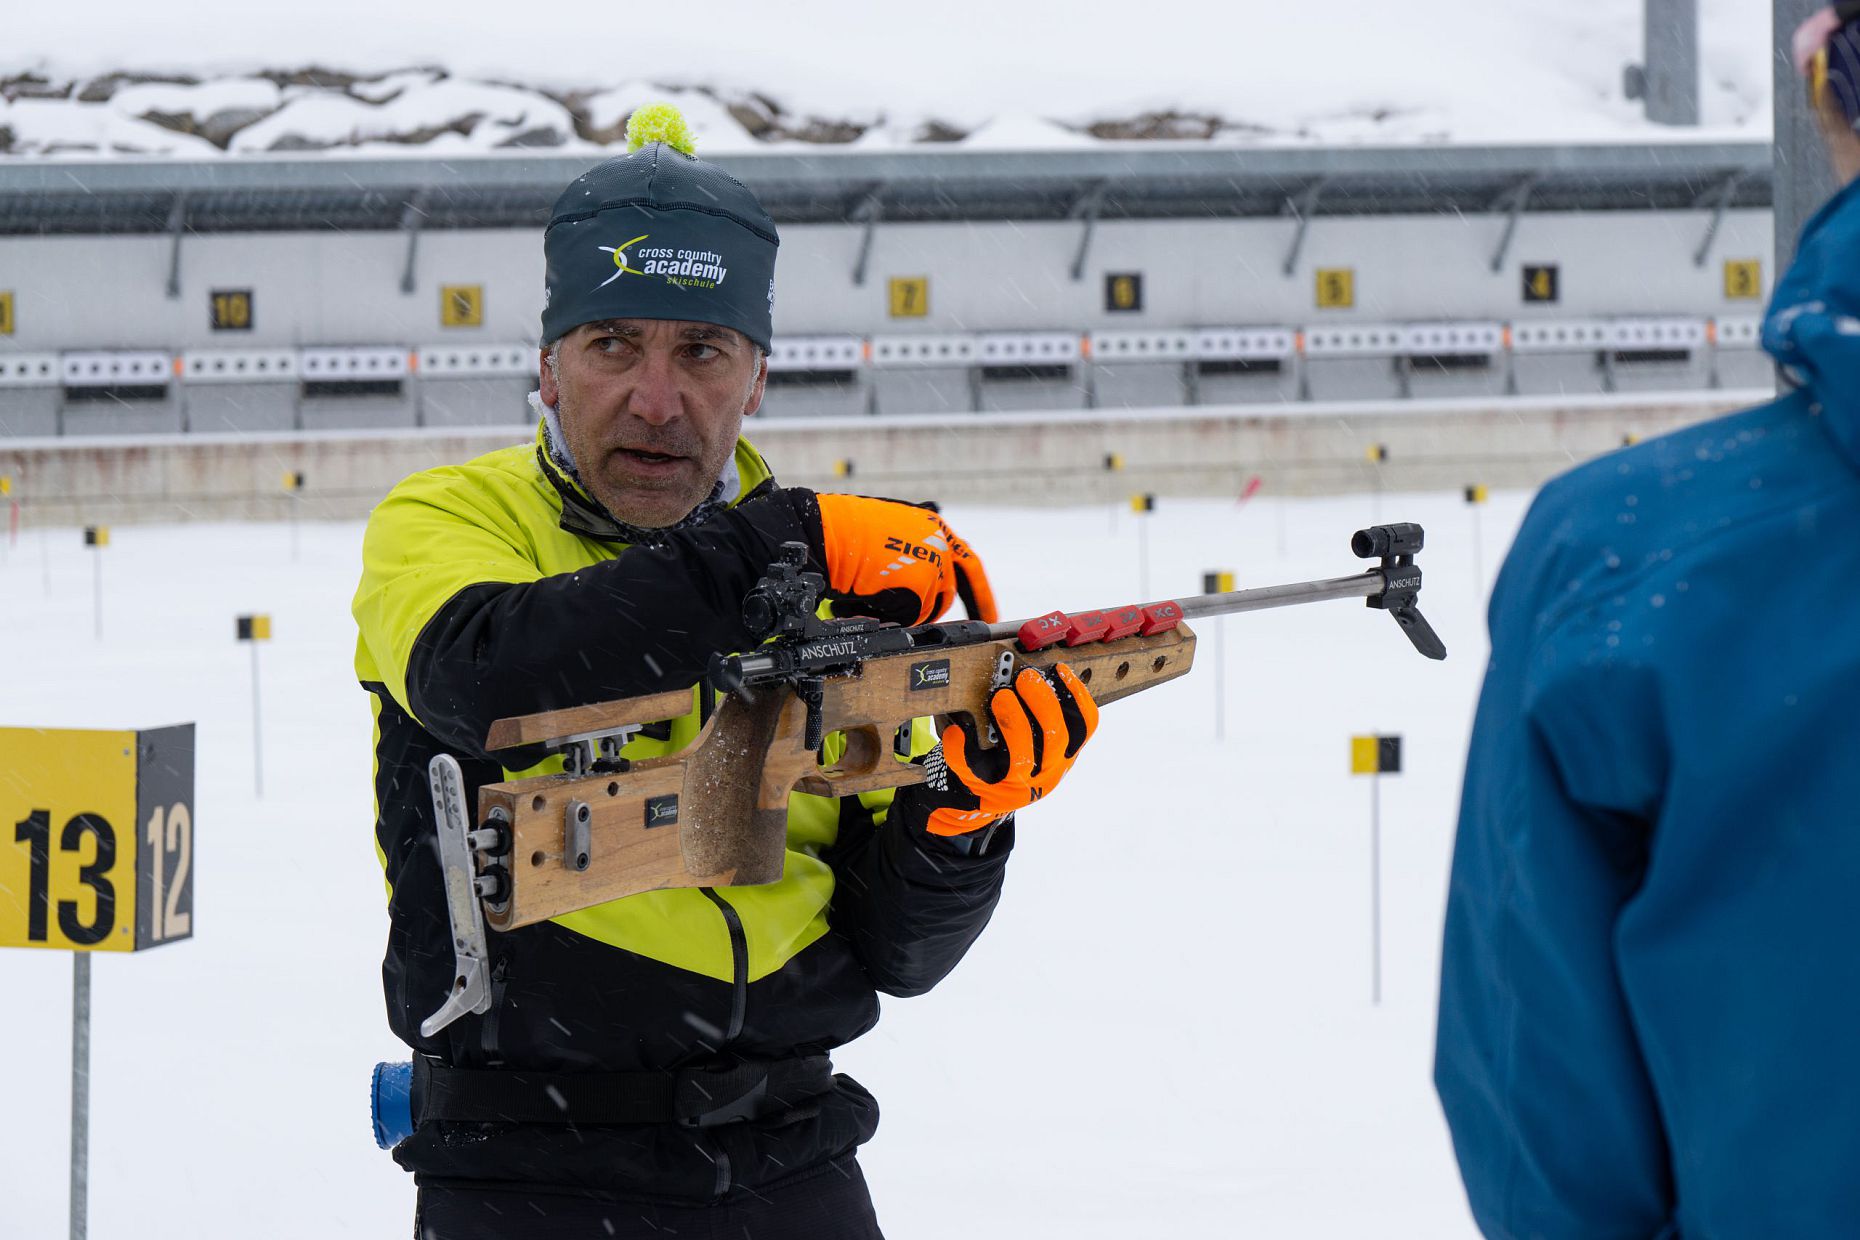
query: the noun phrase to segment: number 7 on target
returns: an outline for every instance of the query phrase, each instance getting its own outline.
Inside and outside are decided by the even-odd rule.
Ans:
[[[894,277],[889,282],[889,302],[890,316],[894,318],[908,318],[927,317],[929,308],[929,277]]]

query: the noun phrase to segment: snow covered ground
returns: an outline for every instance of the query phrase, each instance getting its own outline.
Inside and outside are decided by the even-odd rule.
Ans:
[[[1422,521],[1429,532],[1423,607],[1452,652],[1444,665],[1422,660],[1386,616],[1343,601],[1226,620],[1226,685],[1214,681],[1214,625],[1205,623],[1195,674],[1106,710],[1099,737],[1054,800],[1025,815],[1002,910],[969,959],[931,996],[888,1003],[880,1027],[837,1059],[879,1095],[886,1118],[863,1158],[892,1240],[1220,1235],[1447,1239],[1474,1235],[1429,1082],[1438,933],[1464,743],[1485,654],[1481,599],[1527,497],[1502,493],[1476,511],[1455,495],[1279,501],[1264,493],[1247,504],[1164,501],[1149,523],[1150,596],[1197,592],[1204,570],[1233,569],[1242,587],[1356,572],[1347,537],[1372,519]],[[104,553],[104,638],[92,637],[92,561],[76,530],[28,531],[0,564],[0,725],[136,727],[199,722],[195,940],[138,955],[95,959],[91,1236],[96,1240],[300,1240],[407,1235],[414,1190],[368,1135],[367,1082],[374,1061],[405,1054],[385,1029],[377,971],[387,923],[371,838],[369,713],[349,669],[359,524],[305,526],[297,561],[285,526],[120,527]],[[1,952],[0,1237],[33,1240],[65,1234],[70,958],[57,952]],[[1098,506],[1062,514],[964,507],[948,515],[985,556],[1007,615],[1120,602],[1139,595],[1137,517]],[[1350,735],[1402,733],[1407,771],[1382,783],[1385,998],[1370,1005],[1369,782],[1347,775]],[[261,648],[266,790],[253,796],[249,650],[232,639],[235,615],[271,614],[277,638]],[[1228,694],[1226,738],[1211,736],[1216,688]]]
[[[931,139],[995,148],[1052,148],[1110,135],[1195,138],[1242,144],[1520,143],[1725,138],[1768,140],[1772,116],[1770,6],[1744,0],[1700,0],[1702,129],[1682,132],[1651,125],[1622,91],[1622,67],[1642,59],[1642,0],[1403,0],[1341,0],[1317,7],[1256,0],[1178,0],[1150,9],[1096,2],[953,0],[934,5],[873,5],[862,0],[711,0],[700,8],[663,4],[563,19],[497,0],[327,1],[311,11],[232,0],[195,0],[186,17],[134,0],[96,0],[86,5],[27,4],[9,18],[0,77],[0,155],[87,157],[150,154],[196,158],[322,147],[386,154],[536,148],[596,149],[640,99],[671,96],[688,109],[704,149],[714,154],[769,143],[893,146]],[[112,86],[97,79],[120,72],[184,75],[195,83]],[[329,81],[349,74],[366,80],[327,89],[289,75],[315,65]],[[14,77],[30,72],[71,97],[45,99]]]

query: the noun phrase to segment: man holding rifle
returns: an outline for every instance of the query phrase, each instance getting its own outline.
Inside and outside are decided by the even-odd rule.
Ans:
[[[422,1037],[420,1020],[444,1003],[454,964],[426,767],[437,753],[457,756],[468,788],[559,768],[561,758],[484,750],[494,720],[700,684],[709,655],[754,647],[740,603],[787,542],[804,542],[838,612],[915,625],[939,616],[959,595],[972,617],[997,619],[982,563],[932,510],[902,503],[778,488],[763,457],[738,433],[766,384],[777,238],[773,222],[745,186],[689,154],[681,119],[665,108],[659,126],[564,190],[544,236],[547,267],[537,442],[407,478],[375,509],[365,537],[356,669],[375,709],[378,848],[390,890],[390,935],[383,971],[390,1025],[421,1059],[414,1132],[393,1150],[419,1184],[419,1240],[728,1234],[829,1240],[880,1235],[853,1151],[876,1130],[877,1104],[854,1080],[832,1073],[825,1054],[873,1027],[879,994],[919,995],[949,973],[988,921],[1000,892],[1015,811],[1053,789],[1095,727],[1096,706],[1075,676],[1024,671],[992,700],[1001,745],[982,751],[957,728],[940,745],[921,720],[912,750],[931,774],[924,785],[834,800],[797,794],[790,801],[784,876],[769,886],[651,891],[490,937],[490,1008]],[[631,759],[675,752],[693,741],[713,705],[709,689],[693,688],[690,712],[628,743]]]

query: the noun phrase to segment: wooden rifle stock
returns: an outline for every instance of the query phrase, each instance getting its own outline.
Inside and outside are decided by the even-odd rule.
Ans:
[[[1002,665],[1047,669],[1063,660],[1086,683],[1098,703],[1107,704],[1189,672],[1196,640],[1185,624],[1151,636],[1026,652],[1009,638],[866,657],[852,674],[825,677],[819,710],[825,731],[844,736],[844,750],[830,767],[805,742],[807,707],[792,689],[777,684],[744,689],[725,697],[696,739],[680,753],[625,763],[627,769],[535,777],[483,786],[477,795],[480,821],[499,810],[511,835],[508,900],[485,906],[488,925],[505,931],[640,892],[677,887],[751,885],[777,881],[784,867],[788,797],[794,792],[834,798],[922,782],[922,767],[898,756],[894,738],[916,718],[971,719],[985,735],[988,703]],[[692,692],[683,690],[498,721],[486,741],[491,751],[532,744],[558,745],[684,714],[691,708]]]

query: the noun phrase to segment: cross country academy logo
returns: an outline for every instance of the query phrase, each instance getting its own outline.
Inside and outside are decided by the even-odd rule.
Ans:
[[[657,277],[668,283],[684,287],[716,289],[726,280],[728,270],[721,255],[711,251],[662,246],[654,247],[641,246],[650,238],[648,234],[633,238],[617,246],[598,246],[599,251],[611,254],[616,271],[596,287],[603,288],[626,275]]]
[[[603,246],[597,247],[600,251],[609,253],[617,270],[596,288],[605,287],[626,274],[642,275],[646,273],[631,266],[627,250],[639,242],[647,240],[649,235],[640,235],[615,247]]]

